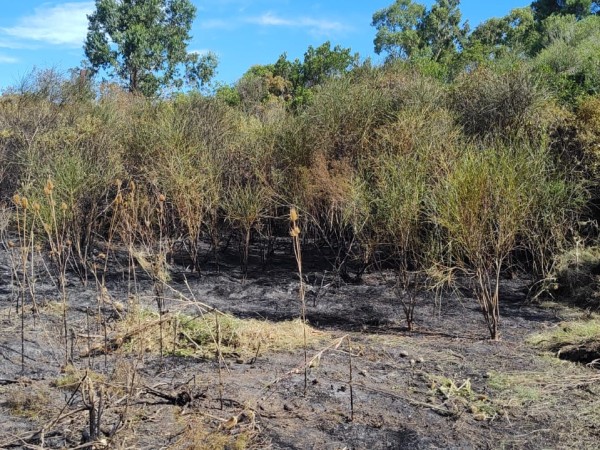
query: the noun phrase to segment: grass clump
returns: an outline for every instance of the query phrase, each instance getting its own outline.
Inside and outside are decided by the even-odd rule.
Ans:
[[[554,284],[549,286],[564,298],[574,303],[584,305],[593,309],[600,309],[600,298],[598,297],[600,290],[600,247],[596,246],[588,246],[576,245],[575,247],[557,256],[554,261],[554,269],[551,278]]]
[[[527,338],[527,342],[537,347],[549,350],[555,350],[567,345],[577,345],[595,341],[600,343],[600,316],[593,315],[586,320],[578,320],[561,322],[555,327],[546,331],[532,335]]]
[[[447,377],[430,375],[430,388],[434,396],[441,397],[444,407],[447,407],[450,413],[457,415],[465,411],[473,415],[474,420],[488,420],[494,418],[499,412],[496,406],[489,399],[486,395],[480,394],[474,391],[472,387],[471,380],[467,379],[459,383],[452,379]]]
[[[290,351],[303,347],[303,326],[302,321],[298,319],[290,321],[274,322],[252,319],[240,319],[225,315],[219,318],[219,322],[221,334],[221,353],[225,356],[238,355],[242,357],[250,357],[258,353]],[[178,338],[178,350],[185,349],[190,350],[190,344],[198,355],[214,355],[216,348],[216,322],[214,317],[205,316],[201,318],[194,318],[181,316],[177,319],[181,325],[181,330],[189,336],[196,345]],[[307,342],[312,345],[322,341],[325,334],[307,326]]]
[[[48,391],[40,388],[33,388],[20,385],[15,388],[10,389],[6,389],[0,392],[4,398],[4,405],[14,415],[31,419],[42,419],[47,418],[50,407],[52,402]]]
[[[105,382],[105,376],[101,374],[88,370],[80,369],[72,365],[67,365],[62,371],[62,375],[52,382],[53,387],[70,391],[74,391],[78,389],[83,379],[87,377],[96,382]]]
[[[180,450],[243,450],[251,448],[257,448],[254,443],[257,439],[257,432],[254,423],[236,423],[234,429],[230,430],[222,425],[216,429],[211,423],[209,419],[202,417],[185,417],[185,426],[181,433],[178,441],[170,448]]]
[[[509,374],[494,371],[489,374],[488,382],[488,386],[499,394],[497,401],[504,403],[505,405],[522,406],[538,401],[542,398],[542,393],[539,385],[528,381],[530,377],[526,373],[520,374]]]
[[[303,323],[299,320],[276,322],[253,319],[241,319],[225,314],[218,314],[218,326],[220,334],[220,352],[224,357],[249,358],[271,352],[291,351],[303,347]],[[177,356],[213,357],[217,349],[217,320],[213,314],[207,314],[195,317],[183,314],[163,318],[164,340],[164,351]],[[158,314],[141,309],[135,318],[128,318],[118,326],[118,335],[129,336],[128,341],[124,348],[128,351],[154,352],[158,350],[160,345],[160,336],[158,324],[160,320]],[[307,326],[307,344],[316,345],[326,337],[326,334]]]

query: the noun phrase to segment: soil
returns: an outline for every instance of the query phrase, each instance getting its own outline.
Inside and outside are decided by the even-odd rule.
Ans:
[[[62,322],[58,290],[40,259],[36,264],[35,291],[40,310],[35,315],[27,309],[23,324],[24,368],[21,362],[21,317],[15,309],[18,288],[13,278],[8,251],[0,253],[0,448],[120,448],[255,448],[288,449],[364,449],[597,448],[600,441],[600,372],[583,364],[562,361],[527,344],[527,336],[555,326],[568,314],[579,314],[563,307],[545,308],[526,302],[527,280],[503,280],[501,292],[501,340],[489,341],[488,331],[476,301],[465,290],[447,291],[437,298],[432,291],[419,293],[415,331],[407,331],[392,272],[366,272],[361,283],[346,284],[333,275],[317,253],[305,255],[307,320],[323,337],[308,350],[309,367],[305,386],[303,349],[260,353],[249,359],[227,355],[220,379],[216,358],[132,353],[124,350],[85,357],[86,335],[102,336],[101,315],[109,333],[115,321],[127,315],[133,291],[144,307],[156,309],[151,278],[138,268],[134,286],[124,256],[110,268],[102,304],[93,278],[85,287],[73,272],[68,272],[68,325],[74,337],[67,350],[79,375],[88,370],[106,383],[99,441],[88,443],[89,414],[81,385],[67,390],[56,382],[69,373],[61,340]],[[247,275],[243,277],[235,255],[222,255],[220,266],[206,265],[202,276],[188,272],[181,260],[171,266],[169,311],[195,314],[204,304],[240,318],[257,318],[277,322],[299,318],[299,285],[290,248],[282,247],[263,267],[255,256]]]

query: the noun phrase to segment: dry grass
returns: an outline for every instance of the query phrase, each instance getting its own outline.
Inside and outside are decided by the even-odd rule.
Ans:
[[[272,352],[292,351],[304,347],[302,321],[298,319],[290,321],[276,322],[252,319],[239,319],[232,316],[218,313],[217,315],[221,336],[221,352],[224,356],[246,359]],[[164,346],[165,352],[178,356],[214,357],[217,347],[217,320],[214,314],[206,314],[202,316],[194,317],[182,314],[166,317],[164,325]],[[159,318],[157,313],[146,310],[140,310],[135,315],[131,315],[117,326],[119,334],[127,334],[132,327],[145,330],[134,335],[124,348],[129,351],[156,352],[160,348]],[[328,334],[307,326],[307,345],[315,346],[327,339]]]
[[[57,388],[70,391],[74,391],[78,389],[83,379],[87,377],[96,382],[103,382],[107,379],[104,375],[88,370],[80,369],[71,365],[67,365],[62,371],[62,375],[52,382],[52,385]]]
[[[429,375],[430,389],[432,394],[431,403],[435,405],[440,399],[451,414],[457,415],[466,411],[471,414],[475,420],[479,421],[493,419],[501,412],[496,404],[490,401],[488,396],[477,392],[473,390],[471,379],[456,381],[449,377]]]
[[[216,420],[201,416],[185,416],[181,418],[185,424],[178,441],[169,448],[173,450],[242,450],[253,448],[252,442],[256,436],[255,427],[253,423],[239,423],[235,419],[235,425],[230,428],[225,420],[217,427],[213,426]]]
[[[52,401],[49,392],[45,386],[41,387],[37,386],[17,385],[12,387],[0,390],[0,396],[4,399],[3,404],[12,414],[26,418],[43,420],[48,418],[52,413]]]

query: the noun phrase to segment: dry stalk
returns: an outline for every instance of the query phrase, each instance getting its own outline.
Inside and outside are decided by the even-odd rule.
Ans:
[[[219,320],[219,316],[215,311],[216,333],[216,354],[218,365],[217,364],[218,369],[219,391],[220,409],[223,410],[223,383],[222,368],[221,361],[222,363],[221,340],[221,329]]]
[[[304,396],[306,394],[308,383],[307,345],[306,328],[306,313],[305,290],[302,269],[302,261],[300,235],[301,231],[297,223],[299,218],[297,209],[293,206],[290,210],[290,219],[291,225],[290,230],[290,234],[292,238],[294,253],[298,270],[299,284],[299,294],[301,306],[301,318],[303,325],[303,337],[304,359]]]

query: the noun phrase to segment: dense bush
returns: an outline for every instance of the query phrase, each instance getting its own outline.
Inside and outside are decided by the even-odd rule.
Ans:
[[[568,238],[585,203],[586,193],[576,158],[563,157],[570,145],[556,146],[556,133],[568,122],[575,132],[563,138],[593,154],[597,149],[597,97],[582,101],[573,116],[557,106],[524,65],[488,65],[462,75],[450,85],[418,72],[414,65],[397,63],[381,68],[366,67],[319,84],[312,91],[310,103],[300,110],[289,110],[281,100],[233,103],[193,93],[152,101],[103,85],[96,99],[82,93],[81,86],[55,77],[35,76],[23,89],[7,91],[0,99],[1,196],[6,205],[16,192],[39,205],[39,236],[44,237],[48,224],[58,226],[84,268],[94,239],[122,241],[132,252],[137,246],[167,252],[177,242],[187,249],[195,268],[201,271],[207,242],[213,258],[231,237],[238,243],[244,271],[251,260],[250,244],[255,240],[261,249],[270,248],[275,236],[287,236],[286,211],[293,204],[300,210],[303,237],[327,246],[326,255],[343,278],[357,280],[369,264],[393,266],[398,276],[397,291],[410,327],[414,321],[417,288],[424,286],[431,271],[459,271],[476,281],[476,293],[494,337],[498,335],[498,281],[501,273],[514,263],[543,277],[551,271],[555,253],[568,248]],[[61,207],[60,221],[50,220],[53,205]],[[51,203],[46,192],[49,179],[53,184]]]

